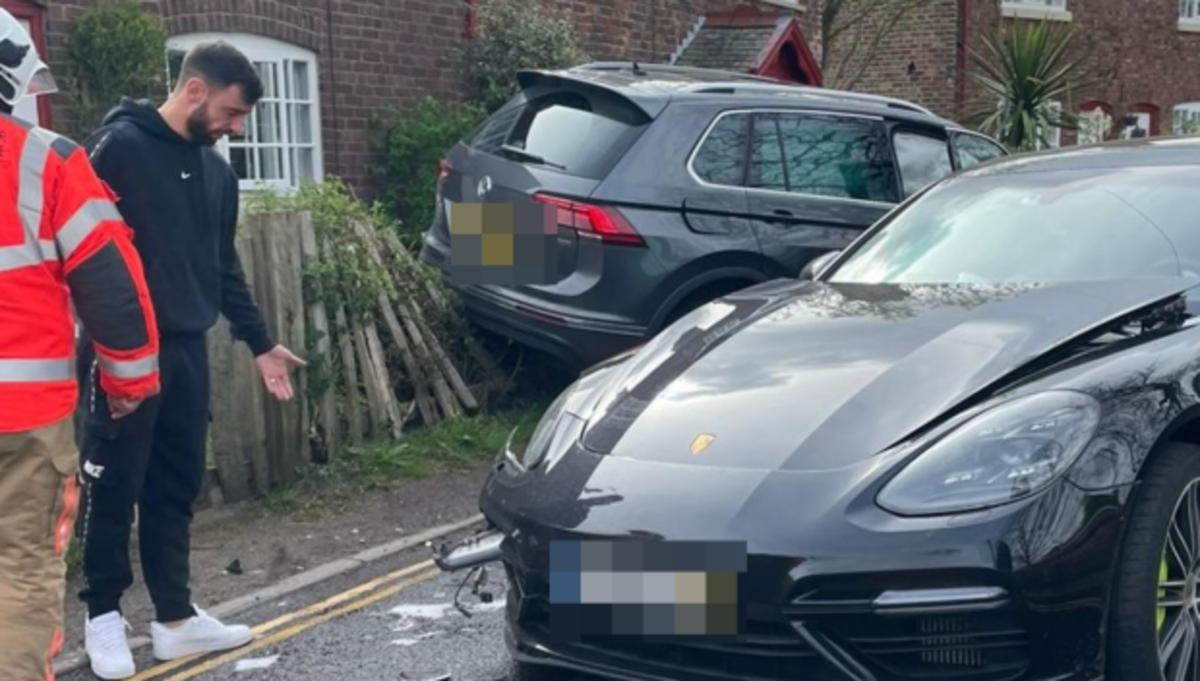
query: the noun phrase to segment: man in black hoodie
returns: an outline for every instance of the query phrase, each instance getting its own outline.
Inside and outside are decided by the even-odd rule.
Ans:
[[[210,391],[204,332],[224,313],[236,336],[248,344],[268,390],[282,401],[294,397],[288,369],[304,362],[273,341],[248,289],[233,243],[238,213],[238,179],[230,166],[212,147],[224,135],[240,132],[263,89],[257,73],[245,56],[225,42],[197,46],[185,58],[176,88],[161,107],[125,100],[86,143],[94,168],[116,195],[118,210],[134,231],[136,248],[142,259],[160,331],[161,395],[119,422],[108,417],[103,391],[92,381],[82,451],[89,500],[84,515],[84,588],[80,595],[89,608],[85,639],[93,670],[102,678],[125,678],[135,673],[118,604],[133,580],[127,551],[135,502],[139,505],[139,534],[143,573],[157,613],[151,629],[155,657],[162,660],[243,645],[252,638],[246,626],[226,626],[193,606],[189,589],[189,527],[204,468]]]

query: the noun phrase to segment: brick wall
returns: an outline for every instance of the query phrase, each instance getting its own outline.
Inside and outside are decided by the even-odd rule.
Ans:
[[[464,43],[468,3],[457,0],[143,0],[147,11],[161,18],[170,35],[209,31],[249,33],[299,45],[318,54],[325,170],[350,182],[362,194],[370,194],[371,143],[374,123],[394,109],[404,109],[425,94],[452,101],[463,97],[458,56]],[[583,49],[594,59],[665,60],[702,12],[731,5],[734,0],[609,0],[540,0],[547,9],[560,13],[575,24]],[[66,38],[73,22],[85,8],[111,0],[50,0],[47,4],[48,61],[69,93],[72,88],[66,63]],[[83,136],[96,122],[80,121],[67,95],[54,99],[55,127],[76,136]]]
[[[825,75],[826,86],[908,99],[928,107],[941,115],[953,117],[958,113],[955,84],[958,24],[957,0],[936,0],[927,6],[903,16],[898,22],[885,25],[890,12],[882,11],[847,30],[833,43]],[[813,3],[814,10],[807,13],[802,20],[811,47],[819,61],[821,53],[821,33],[817,5]]]
[[[1178,0],[1070,0],[1067,5],[1073,15],[1072,25],[1078,33],[1079,47],[1090,55],[1086,63],[1087,74],[1099,82],[1095,85],[1080,90],[1071,97],[1074,105],[1089,100],[1102,100],[1113,106],[1115,118],[1119,118],[1136,105],[1146,103],[1155,105],[1160,111],[1161,134],[1169,134],[1173,107],[1177,103],[1200,101],[1200,78],[1195,77],[1200,70],[1200,33],[1180,32],[1177,19]],[[1067,142],[1073,140],[1073,132],[1063,135]]]
[[[664,62],[702,14],[738,4],[737,0],[610,0],[604,3],[591,0],[542,0],[543,7],[560,12],[574,23],[584,50],[595,60],[630,60]]]
[[[425,93],[446,100],[460,96],[454,50],[461,42],[467,7],[463,3],[427,0],[407,3],[376,0],[160,0],[161,14],[171,35],[207,31],[250,33],[300,45],[318,54],[322,131],[326,173],[343,177],[361,193],[370,194],[372,124],[391,110],[405,108]]]
[[[251,33],[299,45],[318,55],[325,170],[348,180],[362,193],[370,194],[372,123],[392,110],[405,108],[423,94],[454,101],[462,96],[458,54],[463,45],[468,6],[465,0],[142,0],[147,10],[161,18],[171,35],[203,31]],[[1200,34],[1178,31],[1175,0],[1069,0],[1081,48],[1090,50],[1089,72],[1102,80],[1100,86],[1076,92],[1073,102],[1098,99],[1111,103],[1119,117],[1133,104],[1151,103],[1159,107],[1163,132],[1169,129],[1173,104],[1200,100]],[[963,122],[979,108],[978,91],[967,73],[959,85],[959,0],[936,0],[884,34],[873,62],[852,85],[857,90],[910,99]],[[539,0],[546,8],[573,21],[585,51],[596,60],[664,61],[702,13],[732,6],[735,0]],[[48,60],[69,94],[72,86],[65,62],[66,36],[74,20],[85,7],[111,0],[51,0],[46,3]],[[968,0],[968,48],[978,48],[980,37],[1001,25],[999,0]],[[846,60],[845,74],[854,74],[878,27],[865,26],[864,35],[843,39],[830,57],[834,65]],[[79,121],[67,95],[54,98],[56,127],[79,137],[95,122]],[[820,34],[815,10],[800,17],[815,54],[820,55]],[[857,53],[846,52],[857,43]]]
[[[1200,35],[1177,29],[1177,0],[1068,0],[1068,7],[1073,16],[1070,24],[1077,32],[1077,48],[1087,52],[1086,75],[1097,80],[1099,84],[1077,90],[1066,104],[1073,109],[1086,100],[1100,100],[1111,104],[1118,119],[1135,105],[1146,103],[1159,107],[1161,130],[1165,135],[1170,129],[1172,107],[1177,103],[1200,101]],[[986,106],[971,76],[974,68],[967,57],[959,89],[959,0],[936,0],[885,35],[874,63],[852,89],[901,97],[929,107],[937,113],[967,123]],[[1001,18],[1000,0],[967,0],[966,54],[982,48],[981,39],[1013,20]],[[803,18],[815,54],[820,55],[820,38],[815,11]],[[851,42],[842,41],[831,56],[832,64],[844,58]],[[1070,144],[1074,136],[1068,130],[1063,141]]]

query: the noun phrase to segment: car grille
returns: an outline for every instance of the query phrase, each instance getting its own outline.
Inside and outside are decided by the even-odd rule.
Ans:
[[[548,603],[541,597],[525,597],[522,602],[520,621],[522,629],[539,640],[550,641],[552,649],[575,658],[618,667],[626,667],[675,678],[704,679],[785,679],[800,678],[812,681],[844,681],[845,677],[832,668],[785,623],[748,623],[742,634],[732,639],[674,639],[659,641],[636,637],[607,637],[585,638],[579,641],[556,641],[550,635]]]
[[[974,613],[969,615],[954,615],[892,618],[881,616],[872,616],[873,626],[866,632],[860,623],[846,637],[847,642],[864,656],[898,677],[915,679],[944,675],[963,680],[1002,681],[1020,677],[1028,666],[1028,643],[1026,633],[1002,613]]]
[[[1030,665],[1028,635],[1011,609],[945,614],[876,614],[869,609],[870,598],[821,598],[819,609],[783,609],[778,620],[747,619],[741,635],[733,639],[673,639],[662,642],[634,637],[589,638],[576,642],[554,642],[549,648],[573,658],[675,678],[702,679],[804,679],[808,681],[840,681],[873,677],[878,681],[1009,681],[1023,677]],[[542,584],[530,584],[509,569],[510,584],[515,587],[508,596],[519,600],[520,627],[539,641],[550,641],[549,610]],[[852,661],[848,664],[835,658],[843,655]]]
[[[1022,677],[1030,665],[1028,635],[1010,610],[995,610],[955,614],[882,615],[863,612],[842,615],[834,614],[811,616],[796,622],[825,633],[845,647],[854,657],[883,677],[902,681],[930,679],[952,679],[964,681],[1007,681]]]

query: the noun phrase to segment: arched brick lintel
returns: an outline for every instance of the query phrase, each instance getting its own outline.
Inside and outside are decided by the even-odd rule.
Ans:
[[[250,0],[251,8],[241,6],[244,0],[163,0],[160,7],[164,24],[170,36],[204,32],[246,33],[288,42],[320,54],[324,43],[325,19],[320,13],[305,10],[277,0]]]

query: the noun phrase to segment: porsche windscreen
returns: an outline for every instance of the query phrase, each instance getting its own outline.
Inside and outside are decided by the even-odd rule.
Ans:
[[[961,176],[947,180],[892,216],[888,223],[861,242],[827,280],[832,282],[977,284],[1070,282],[1192,275],[1200,271],[1200,222],[1194,208],[1200,200],[1200,183],[1195,183],[1195,167],[1165,167],[1161,168],[1035,171]]]

